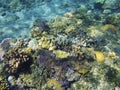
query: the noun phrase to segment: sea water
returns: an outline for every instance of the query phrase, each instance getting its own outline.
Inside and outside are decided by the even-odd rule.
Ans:
[[[29,35],[29,29],[31,28],[34,21],[35,20],[38,18],[42,18],[46,20],[49,20],[57,16],[63,16],[66,12],[70,12],[70,11],[74,10],[82,4],[86,2],[83,0],[77,1],[79,0],[33,0],[33,1],[31,0],[31,4],[29,5],[30,2],[28,3],[24,1],[19,2],[16,0],[10,0],[9,2],[5,0],[1,0],[0,3],[1,4],[0,9],[0,42],[3,38],[14,37],[16,38],[21,37],[28,37]]]

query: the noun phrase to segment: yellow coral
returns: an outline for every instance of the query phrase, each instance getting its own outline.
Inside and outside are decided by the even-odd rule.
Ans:
[[[88,72],[88,70],[84,68],[80,68],[78,71],[79,73],[84,74]]]
[[[98,51],[94,51],[96,57],[95,60],[100,63],[103,63],[105,60],[104,54],[102,52]]]
[[[72,12],[68,12],[63,15],[68,18],[74,17],[73,16]]]
[[[32,52],[32,49],[29,47],[25,48],[24,47],[24,51],[29,54],[33,53]]]
[[[115,52],[109,52],[107,55],[108,57],[113,59],[114,60],[118,60],[119,59],[119,55],[118,57]]]
[[[67,52],[60,50],[54,50],[53,53],[57,56],[55,57],[62,58],[67,58],[70,54]]]
[[[55,90],[64,90],[64,88],[62,88],[59,82],[54,78],[50,79],[48,79],[47,83],[48,87],[54,87]]]
[[[103,25],[101,28],[101,30],[105,30],[103,31],[107,30],[111,30],[116,31],[117,29],[114,25],[110,24],[105,24],[107,25]]]
[[[39,41],[39,45],[41,48],[45,48],[49,50],[54,50],[55,49],[55,45],[54,44],[50,38],[46,37],[43,36]]]

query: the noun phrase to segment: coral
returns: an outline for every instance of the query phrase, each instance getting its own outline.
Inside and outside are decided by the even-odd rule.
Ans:
[[[86,14],[84,10],[83,11],[79,10],[76,10],[73,14],[74,18],[73,21],[75,19],[77,21],[79,20],[77,19],[82,20],[82,24],[79,26],[87,26],[87,27],[91,25],[94,25],[94,19],[90,19],[92,18],[90,16]],[[75,21],[74,23],[76,23]]]
[[[69,26],[68,26],[65,31],[66,34],[67,32],[67,34],[75,32],[76,30],[75,26],[71,26],[73,25]]]
[[[73,82],[75,82],[79,80],[80,76],[80,74],[85,74],[90,68],[89,64],[85,62],[88,62],[86,61],[90,59],[89,56],[85,55],[82,55],[78,56],[80,55],[74,56],[75,55],[68,57],[70,54],[64,51],[60,50],[53,50],[53,54],[51,50],[51,52],[46,50],[42,50],[39,52],[39,56],[37,58],[37,65],[40,67],[45,69],[46,70],[51,72],[51,76],[50,74],[49,78],[55,77],[54,78],[59,81],[60,85],[65,88],[69,88]],[[47,73],[49,72],[44,72],[45,75],[49,74]],[[54,55],[54,51],[56,51],[57,53]],[[58,54],[58,57],[57,54],[58,52]],[[83,69],[84,67],[84,70],[82,70]],[[85,70],[86,68],[86,72]],[[80,70],[81,68],[81,71]]]
[[[66,27],[66,25],[67,21],[66,23],[67,19],[65,18],[64,18],[57,16],[56,18],[55,16],[54,23],[52,23],[52,27],[58,29],[58,28],[62,28]]]
[[[96,58],[95,60],[100,63],[103,63],[105,61],[105,57],[103,53],[99,51],[94,51]]]
[[[87,32],[85,32],[85,30],[80,29],[78,33],[79,33],[79,36],[75,38],[77,38],[77,40],[76,41],[72,41],[78,45],[79,44],[80,46],[83,46],[83,47],[95,47],[97,45],[96,39],[90,36]],[[77,42],[78,41],[78,42]],[[78,43],[78,44],[77,43]],[[81,44],[80,44],[81,43]]]
[[[70,47],[72,43],[70,37],[69,39],[67,35],[64,35],[58,34],[56,38],[55,39],[55,44],[57,49],[59,49],[67,51],[70,50],[68,48]]]
[[[34,37],[41,36],[42,32],[42,30],[38,27],[33,27],[30,32],[31,33],[31,37]]]
[[[17,82],[18,85],[23,86],[31,86],[32,88],[33,84],[31,76],[31,74],[22,74],[14,81]],[[14,85],[13,83],[12,85]]]
[[[68,12],[63,15],[68,18],[72,18],[73,16],[72,12]]]
[[[27,47],[32,49],[33,50],[37,50],[39,48],[38,41],[35,39],[33,39],[29,41]]]
[[[56,56],[58,58],[67,58],[70,54],[67,52],[60,50],[54,50],[53,52]]]
[[[22,71],[24,72],[24,70],[27,70],[31,64],[32,60],[30,55],[16,48],[15,48],[13,49],[12,49],[3,56],[5,65],[4,68],[4,72],[6,72],[10,74],[20,73],[18,72]]]
[[[10,86],[7,80],[0,76],[0,89],[3,90],[9,90],[10,88]]]
[[[105,30],[103,31],[107,30],[111,30],[115,32],[117,29],[118,28],[111,24],[106,24],[102,26],[101,29],[101,30]]]
[[[113,59],[114,60],[118,60],[119,59],[119,55],[118,57],[115,52],[108,52],[107,55],[107,57]]]
[[[48,79],[47,84],[48,88],[52,88],[54,90],[64,90],[63,86],[62,88],[59,82],[54,78],[50,78],[52,79]]]
[[[31,37],[28,39],[23,38],[16,41],[12,44],[6,41],[0,43],[0,46],[5,46],[0,48],[0,58],[2,59],[1,66],[0,75],[2,78],[5,74],[5,77],[10,84],[11,89],[20,89],[41,90],[87,90],[95,90],[100,89],[105,90],[109,85],[109,89],[114,89],[115,86],[120,87],[120,83],[119,77],[120,79],[119,58],[119,50],[114,50],[119,48],[119,20],[119,15],[113,15],[114,18],[107,16],[107,19],[103,18],[108,14],[103,15],[99,10],[95,12],[91,6],[87,6],[88,4],[85,5],[82,5],[79,9],[73,12],[66,13],[63,17],[56,17],[53,19],[47,24],[47,22],[41,19],[36,19],[31,30]],[[96,2],[95,4],[100,6],[94,6],[98,9],[103,9],[101,2]],[[109,30],[116,32],[113,36],[111,32],[106,32]],[[7,52],[3,52],[4,48],[6,50],[7,46],[9,46]],[[114,41],[118,46],[118,48],[113,44]],[[28,1],[26,0],[20,2],[24,3]],[[1,84],[2,80],[0,80],[0,86]],[[114,23],[111,22],[115,19]],[[110,18],[111,20],[107,20]],[[100,25],[103,24],[103,26]],[[85,0],[80,0],[83,1]]]
[[[42,39],[39,40],[39,44],[40,48],[44,48],[50,50],[54,50],[56,47],[52,38],[52,36],[45,36],[47,37],[44,36],[40,38]]]
[[[30,32],[32,37],[40,37],[41,36],[43,32],[48,32],[50,29],[48,25],[46,24],[44,20],[39,19],[35,20],[35,22],[33,24],[33,28],[32,26],[31,32]]]
[[[66,18],[66,17],[55,17],[55,19],[51,20],[51,22],[49,23],[49,26],[50,26],[51,30],[50,31],[51,34],[54,34],[56,35],[61,33],[65,33],[65,32],[67,33],[68,32],[68,35],[70,31],[74,31],[77,27],[81,27],[79,26],[79,23],[78,24],[74,24],[78,22],[76,18]],[[70,30],[66,30],[66,28]],[[70,29],[69,28],[70,28]],[[71,30],[72,29],[72,30]]]
[[[42,88],[44,87],[44,86],[47,81],[47,79],[51,77],[53,73],[52,69],[48,68],[50,69],[43,67],[45,66],[40,67],[34,66],[32,70],[32,73],[30,74],[30,78],[27,79],[30,80],[28,79],[32,80],[32,86],[35,87],[35,90],[37,89],[38,90],[47,90]]]
[[[21,48],[21,49],[26,47],[28,45],[29,39],[27,38],[25,39],[20,39],[16,40],[16,41],[12,47],[17,48]]]
[[[84,74],[88,72],[88,70],[84,68],[81,68],[77,71],[80,73]]]
[[[28,54],[32,54],[32,50],[33,52],[32,48],[28,47],[26,49],[25,47],[23,51]]]
[[[39,30],[45,31],[49,31],[50,29],[48,25],[47,25],[45,20],[39,19],[38,19],[34,21],[33,24],[34,27],[39,27],[41,29]]]
[[[102,23],[107,24],[109,24],[117,26],[120,26],[120,20],[119,22],[120,17],[120,13],[116,13],[116,14],[109,15],[106,17],[104,22]]]
[[[89,34],[90,33],[91,36],[94,37],[102,36],[103,34],[104,33],[100,30],[98,29],[101,27],[97,26],[89,26],[91,27],[87,28]]]

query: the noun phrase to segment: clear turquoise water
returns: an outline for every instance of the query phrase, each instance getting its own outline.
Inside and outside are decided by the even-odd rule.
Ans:
[[[19,2],[16,0],[11,0],[9,1],[5,0],[1,0],[0,3],[1,4],[0,11],[0,42],[3,38],[14,37],[16,38],[21,37],[28,37],[29,35],[29,33],[28,33],[35,19],[40,18],[42,18],[46,20],[49,20],[53,18],[57,15],[61,15],[60,16],[64,15],[64,13],[69,12],[73,10],[76,10],[76,8],[80,7],[81,4],[85,3],[85,0],[53,0],[31,0],[31,3],[27,1],[26,2],[21,0],[21,2]],[[22,9],[19,9],[20,8]]]

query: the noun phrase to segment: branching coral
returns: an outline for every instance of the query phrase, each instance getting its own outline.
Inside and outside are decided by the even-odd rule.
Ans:
[[[8,82],[5,78],[0,76],[0,89],[2,90],[6,90],[11,88],[9,88],[10,86]]]
[[[26,53],[15,48],[15,49],[10,50],[10,51],[3,56],[5,65],[4,67],[4,71],[10,74],[13,74],[18,73],[22,71],[24,72],[25,69],[26,71],[29,67],[32,61],[31,59],[31,55],[30,57],[29,54]]]

